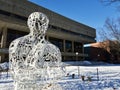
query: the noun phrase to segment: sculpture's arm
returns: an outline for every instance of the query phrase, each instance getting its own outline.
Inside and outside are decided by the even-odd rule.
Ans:
[[[61,62],[61,55],[60,51],[57,47],[50,43],[51,44],[47,44],[44,50],[44,54],[43,57],[46,62],[48,61],[52,63],[50,64],[53,64],[53,66],[58,66],[58,63]]]
[[[14,70],[17,69],[17,68],[16,63],[17,65],[17,60],[19,60],[20,56],[19,58],[18,51],[19,53],[18,48],[18,46],[17,48],[19,41],[19,39],[14,40],[10,45],[9,48],[9,66],[10,72],[11,70],[14,74]]]

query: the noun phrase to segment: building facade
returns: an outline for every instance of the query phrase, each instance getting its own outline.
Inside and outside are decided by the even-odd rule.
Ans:
[[[91,46],[89,47],[85,47],[85,49],[84,49],[86,54],[88,54],[88,57],[85,57],[86,60],[90,61],[101,62],[99,61],[106,62],[111,62],[110,59],[111,61],[111,56],[109,52],[103,48]]]
[[[84,52],[83,44],[91,43],[95,42],[96,32],[97,31],[93,28],[77,22],[70,19],[54,12],[47,9],[43,7],[37,5],[33,3],[26,0],[0,0],[0,62],[8,61],[8,49],[11,42],[12,41],[17,38],[25,35],[29,33],[29,30],[26,23],[27,21],[27,17],[33,12],[42,12],[47,15],[50,21],[49,26],[46,37],[47,40],[59,47],[62,53],[62,60],[64,61],[71,60],[75,60],[76,56],[76,52],[80,53],[77,56],[79,60],[83,59],[86,55],[87,56]]]

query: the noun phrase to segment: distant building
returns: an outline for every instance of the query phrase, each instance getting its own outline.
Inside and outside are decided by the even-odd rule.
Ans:
[[[11,42],[12,41],[17,38],[25,35],[28,34],[29,30],[26,25],[28,15],[36,11],[42,12],[46,14],[50,20],[49,28],[47,33],[46,38],[48,40],[59,47],[62,53],[62,60],[64,61],[71,60],[75,60],[76,56],[77,55],[74,53],[78,52],[79,53],[77,56],[78,56],[78,60],[80,60],[87,56],[87,54],[84,54],[84,51],[83,44],[91,43],[96,42],[95,40],[96,34],[96,30],[93,28],[77,22],[70,19],[54,12],[42,7],[35,4],[26,0],[0,0],[0,62],[8,61],[8,48]]]
[[[94,43],[88,44],[90,45],[84,48],[86,54],[88,54],[88,58],[87,56],[85,59],[93,61],[101,61],[113,63],[120,63],[120,52],[116,52],[118,51],[116,50],[120,48],[120,44],[118,44],[118,42],[117,41],[113,41],[107,40],[108,41]],[[119,45],[119,46],[118,48],[117,45]]]
[[[86,54],[88,54],[88,57],[84,58],[87,60],[92,61],[99,61],[97,62],[101,61],[106,62],[110,62],[108,60],[112,59],[110,57],[110,53],[108,52],[104,49],[99,47],[89,46],[90,47],[85,47],[85,49],[84,49]]]

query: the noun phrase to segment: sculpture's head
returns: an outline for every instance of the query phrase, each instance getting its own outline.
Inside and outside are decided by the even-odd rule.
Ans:
[[[30,30],[30,32],[34,33],[45,34],[46,30],[47,30],[49,21],[47,16],[44,14],[40,12],[34,12],[31,14],[30,15],[28,18],[27,24]]]

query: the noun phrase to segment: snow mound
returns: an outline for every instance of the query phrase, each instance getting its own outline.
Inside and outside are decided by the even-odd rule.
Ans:
[[[89,61],[83,61],[82,64],[85,65],[91,65],[93,64]]]

